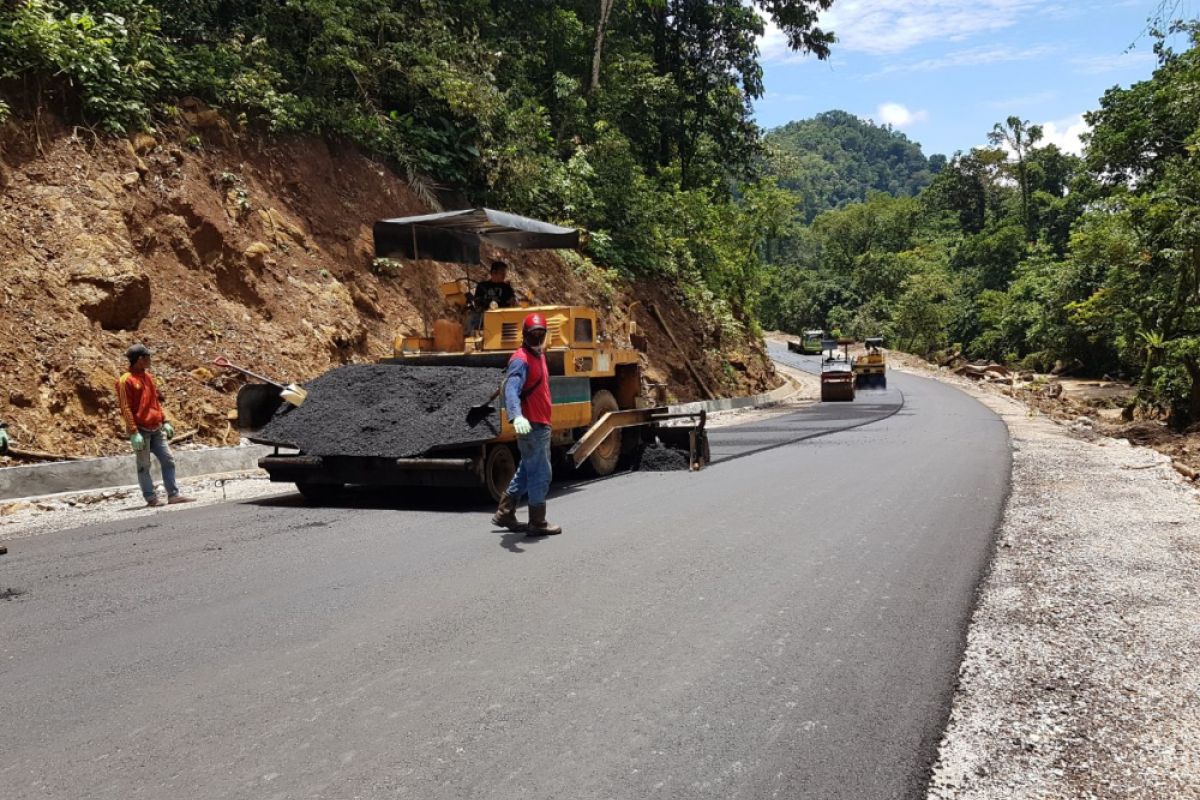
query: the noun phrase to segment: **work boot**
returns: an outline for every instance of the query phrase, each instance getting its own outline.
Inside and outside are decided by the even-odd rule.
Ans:
[[[546,504],[536,506],[530,505],[529,510],[530,521],[526,535],[537,536],[557,535],[563,532],[561,527],[548,524],[546,520]]]
[[[175,495],[168,498],[168,504],[170,505],[194,502],[194,498],[179,495]]]
[[[523,531],[527,527],[525,523],[520,522],[516,514],[517,500],[505,492],[500,500],[498,508],[491,521],[494,526],[505,528],[512,531]]]

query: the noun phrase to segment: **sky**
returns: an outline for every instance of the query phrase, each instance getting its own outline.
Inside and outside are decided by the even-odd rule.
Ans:
[[[925,154],[950,154],[983,145],[994,124],[1014,115],[1044,127],[1044,141],[1079,153],[1079,135],[1088,129],[1081,114],[1098,107],[1103,91],[1149,78],[1154,69],[1153,40],[1145,34],[1148,19],[1164,6],[1189,19],[1200,15],[1200,0],[847,0],[835,0],[831,9],[822,15],[820,26],[834,31],[839,39],[827,61],[789,51],[781,33],[770,24],[760,43],[766,92],[755,104],[755,119],[765,129],[837,108],[881,124],[888,123],[921,145]],[[1179,49],[1187,44],[1180,35],[1171,41]]]

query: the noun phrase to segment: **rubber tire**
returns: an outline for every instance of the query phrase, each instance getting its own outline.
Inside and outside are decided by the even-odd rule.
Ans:
[[[886,390],[887,386],[887,380],[886,375],[880,375],[878,379],[878,388]]]
[[[498,444],[490,447],[485,457],[484,466],[484,490],[491,500],[498,503],[512,479],[517,467],[517,458],[510,446],[506,444]]]
[[[616,470],[622,454],[622,430],[614,430],[589,457],[587,463],[590,471],[596,476],[603,477],[611,474]],[[606,413],[619,410],[619,405],[611,392],[605,389],[600,389],[592,395],[592,420],[593,424],[597,421]]]
[[[297,482],[296,487],[308,505],[321,506],[333,503],[340,497],[345,484],[333,483],[311,483]]]

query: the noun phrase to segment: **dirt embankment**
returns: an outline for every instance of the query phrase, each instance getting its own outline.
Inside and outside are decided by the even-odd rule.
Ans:
[[[438,284],[467,275],[464,266],[424,261],[402,263],[394,272],[373,272],[372,222],[430,210],[390,169],[356,150],[312,138],[266,141],[232,127],[215,112],[193,104],[182,111],[177,126],[129,139],[98,139],[85,130],[9,124],[0,129],[0,329],[6,349],[0,364],[0,420],[7,421],[15,446],[76,457],[124,452],[113,389],[128,344],[141,340],[156,350],[155,369],[178,431],[196,430],[195,442],[212,445],[238,441],[226,418],[240,380],[210,367],[217,354],[270,375],[297,381],[310,379],[337,364],[372,361],[390,354],[394,336],[427,332],[435,319],[447,313]],[[672,399],[699,399],[703,391],[647,306],[655,303],[712,390],[725,395],[763,391],[778,381],[759,344],[723,337],[718,326],[686,310],[676,289],[656,284],[630,285],[551,252],[506,253],[512,282],[540,302],[590,304],[602,309],[607,326],[621,325],[631,309],[646,340],[646,377]]]
[[[1103,437],[1128,440],[1130,444],[1151,448],[1171,458],[1176,470],[1189,480],[1200,480],[1200,425],[1193,425],[1183,432],[1172,429],[1161,414],[1130,406],[1137,393],[1136,387],[1124,381],[1035,375],[1003,369],[1002,373],[963,372],[932,364],[918,357],[894,351],[888,354],[892,362],[920,372],[936,372],[944,379],[952,379],[961,385],[973,384],[1009,397],[1050,418],[1070,424],[1073,434],[1088,439]]]

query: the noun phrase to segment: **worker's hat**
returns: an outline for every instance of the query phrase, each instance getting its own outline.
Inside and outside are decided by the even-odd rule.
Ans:
[[[524,321],[523,328],[524,332],[529,332],[535,330],[539,330],[546,331],[547,327],[544,315],[535,312],[527,315]]]
[[[135,343],[127,349],[126,356],[131,362],[142,356],[151,356],[152,352],[147,346],[141,343]]]

